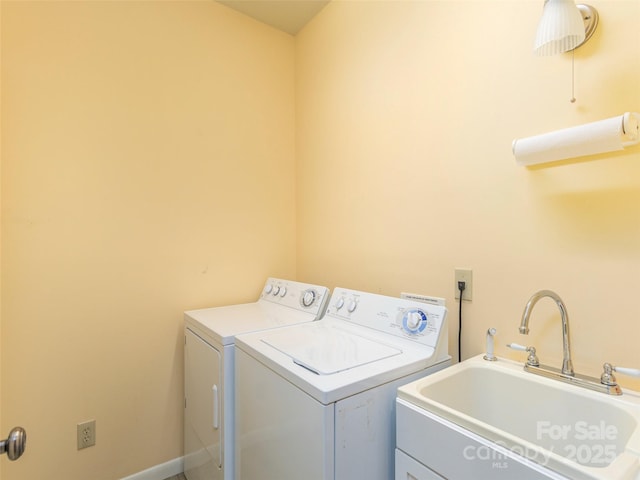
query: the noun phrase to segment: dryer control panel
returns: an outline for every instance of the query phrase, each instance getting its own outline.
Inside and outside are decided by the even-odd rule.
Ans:
[[[446,318],[447,310],[445,306],[427,304],[417,301],[340,288],[336,288],[333,292],[326,315],[394,335],[405,337],[435,348],[439,342],[442,331],[446,329]]]
[[[326,287],[299,282],[274,278],[268,278],[261,294],[259,301],[274,303],[310,313],[314,313],[317,318],[321,318],[325,312],[329,296],[329,291]]]

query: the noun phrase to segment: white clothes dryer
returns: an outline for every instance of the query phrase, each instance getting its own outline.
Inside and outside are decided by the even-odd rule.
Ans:
[[[184,472],[188,480],[234,480],[234,473],[234,341],[237,334],[275,328],[317,320],[324,314],[329,296],[329,291],[326,287],[279,279],[269,278],[258,300],[252,303],[186,311],[184,315],[185,323],[185,389],[184,430]]]
[[[335,288],[325,318],[316,322],[238,336],[236,343],[236,476],[243,480],[388,480],[394,478],[395,422],[395,400],[398,387],[450,365],[451,358],[447,353],[446,307],[340,288]]]

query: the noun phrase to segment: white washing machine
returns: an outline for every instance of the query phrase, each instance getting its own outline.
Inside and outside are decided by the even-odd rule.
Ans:
[[[388,480],[394,478],[395,420],[395,400],[397,387],[450,365],[451,358],[447,353],[447,328],[445,307],[340,288],[335,288],[325,318],[316,322],[236,337],[236,476],[243,480]]]
[[[258,300],[252,303],[188,311],[184,313],[185,325],[185,365],[184,472],[189,480],[234,480],[234,473],[234,339],[237,334],[275,328],[317,320],[324,314],[329,296],[329,290],[325,287],[285,280],[269,278]]]

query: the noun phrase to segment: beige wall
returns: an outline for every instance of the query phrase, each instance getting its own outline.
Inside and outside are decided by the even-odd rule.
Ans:
[[[116,479],[182,456],[182,313],[184,309],[255,300],[267,275],[295,277],[294,136],[294,38],[268,28],[214,2],[200,2],[2,2],[2,431],[5,435],[14,424],[26,427],[29,438],[27,453],[18,463],[0,459],[4,479]],[[76,451],[76,423],[92,418],[97,420],[97,446]]]
[[[533,314],[530,337],[521,336],[517,329],[526,300],[538,289],[554,289],[566,302],[570,316],[575,367],[582,372],[596,374],[604,361],[639,367],[640,311],[637,299],[640,265],[640,147],[545,168],[517,167],[510,150],[513,139],[640,110],[640,1],[590,1],[600,12],[601,25],[592,40],[575,53],[576,103],[571,105],[571,56],[534,57],[531,48],[543,1],[334,1],[296,38],[298,205],[298,275],[311,281],[395,295],[409,290],[448,298],[451,354],[457,356],[458,303],[454,299],[454,267],[473,268],[473,302],[464,305],[463,359],[482,352],[486,328],[498,328],[497,353],[521,359],[523,354],[506,352],[506,342],[535,344],[543,361],[555,364],[561,359],[561,337],[557,309],[549,299],[538,304]],[[640,387],[640,383],[620,377],[622,385]]]

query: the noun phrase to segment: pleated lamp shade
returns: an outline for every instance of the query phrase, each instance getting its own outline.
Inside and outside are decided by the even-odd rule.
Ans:
[[[573,0],[546,0],[544,5],[542,17],[539,24],[534,45],[534,50],[535,54],[543,56],[552,55],[565,52],[572,50],[585,41],[585,26],[582,15],[580,11]]]

